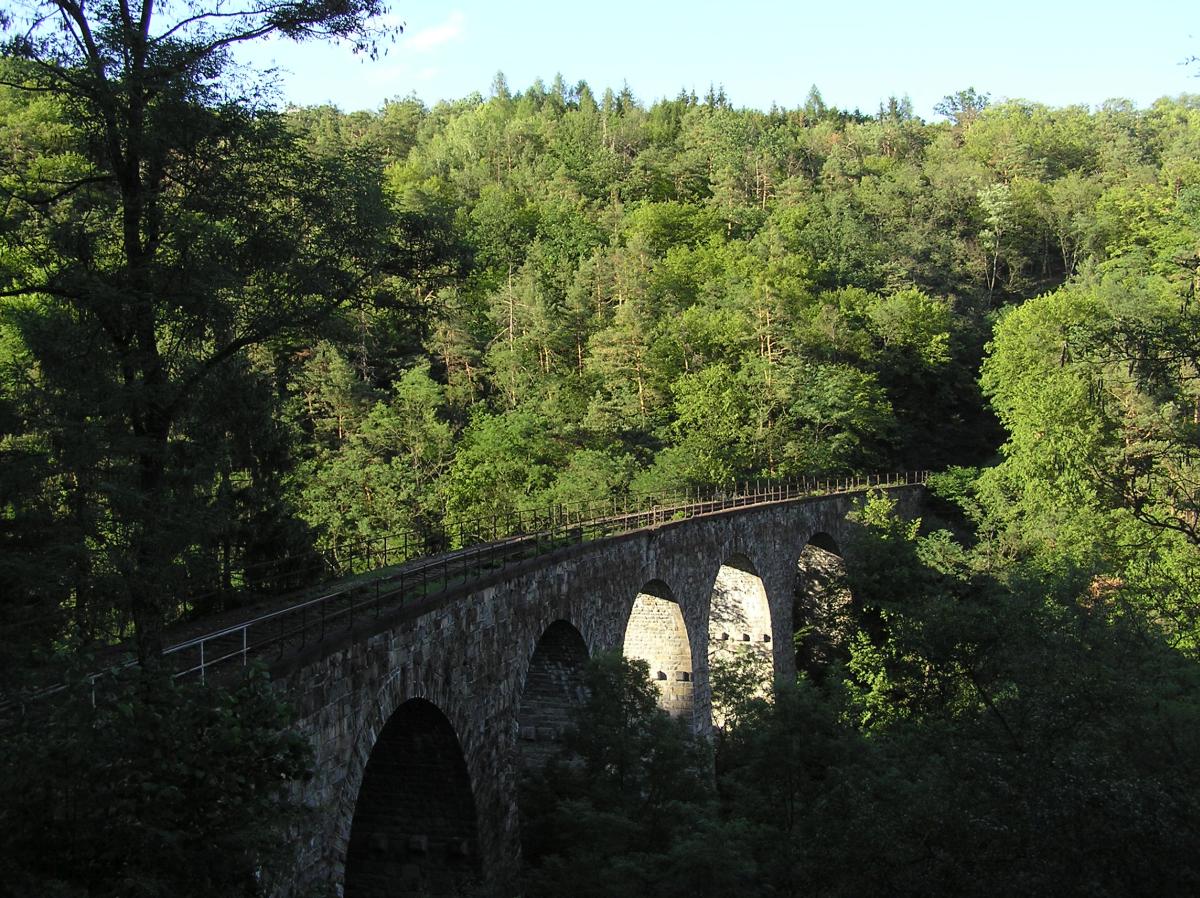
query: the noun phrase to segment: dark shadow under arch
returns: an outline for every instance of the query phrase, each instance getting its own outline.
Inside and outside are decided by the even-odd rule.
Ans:
[[[640,589],[632,607],[624,636],[623,653],[627,658],[645,660],[649,666],[649,677],[659,690],[661,707],[673,715],[691,719],[694,711],[693,670],[690,641],[681,608],[669,587],[662,580],[651,580]]]
[[[587,645],[579,631],[567,621],[557,620],[544,631],[532,655],[519,701],[518,716],[519,763],[524,770],[540,768],[560,747],[563,734],[572,721],[572,714],[586,699],[584,672],[589,656]]]
[[[645,595],[669,601],[675,602],[676,600],[670,587],[663,581],[659,579],[652,579],[642,586],[639,591],[639,595]]]
[[[793,606],[793,637],[795,642],[797,671],[805,673],[819,680],[832,662],[848,659],[848,642],[856,626],[856,615],[852,596],[846,584],[846,566],[840,548],[832,536],[822,531],[812,535],[798,558]]]
[[[396,895],[456,895],[479,879],[480,868],[475,801],[460,743],[449,721],[435,705],[422,699],[411,699],[396,709],[378,736],[366,766],[355,807],[345,867],[344,898],[381,898]]]
[[[809,539],[807,545],[812,546],[842,558],[843,554],[835,538],[826,532],[821,531],[813,534]]]

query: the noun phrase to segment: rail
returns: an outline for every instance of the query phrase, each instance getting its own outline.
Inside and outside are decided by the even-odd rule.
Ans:
[[[606,501],[554,507],[528,517],[530,529],[503,537],[485,539],[442,553],[412,561],[365,582],[355,583],[222,629],[172,645],[163,652],[176,677],[199,675],[203,680],[212,668],[234,661],[243,666],[273,649],[277,655],[322,640],[336,629],[352,629],[365,614],[376,617],[398,602],[417,600],[568,545],[623,534],[656,525],[736,508],[879,488],[925,484],[927,471],[779,482],[762,481],[743,484],[731,490],[699,490],[645,497],[631,509],[629,495]],[[386,539],[380,538],[376,570],[392,568]]]

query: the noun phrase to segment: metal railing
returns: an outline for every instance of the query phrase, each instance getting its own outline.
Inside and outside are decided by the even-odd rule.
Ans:
[[[410,544],[385,536],[371,541],[377,548],[363,557],[373,558],[376,570],[392,568],[371,579],[336,588],[321,595],[168,647],[163,656],[176,677],[195,675],[205,678],[214,667],[235,663],[242,667],[273,652],[276,657],[321,641],[334,631],[352,630],[367,614],[375,617],[404,602],[421,599],[572,544],[618,535],[666,523],[737,508],[869,489],[925,484],[927,471],[880,475],[866,475],[781,482],[755,481],[727,489],[687,490],[682,493],[641,497],[626,495],[598,502],[554,506],[538,512],[528,512],[516,518],[516,532],[499,536],[499,520],[494,518],[490,530],[482,519],[473,528],[457,522],[445,540],[458,547],[429,557],[406,557]]]

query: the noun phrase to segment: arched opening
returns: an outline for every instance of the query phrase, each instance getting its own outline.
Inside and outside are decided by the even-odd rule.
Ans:
[[[746,556],[738,554],[730,557],[719,569],[710,599],[708,658],[709,664],[709,681],[713,688],[712,715],[714,725],[722,727],[726,718],[725,705],[732,695],[721,695],[729,687],[743,692],[745,682],[754,682],[757,695],[766,695],[769,691],[773,676],[773,635],[769,603],[764,585],[754,566]]]
[[[462,750],[451,724],[437,707],[421,698],[405,702],[392,715],[377,738],[366,767],[355,806],[345,868],[344,898],[380,898],[397,895],[460,895],[480,878],[475,802]]]
[[[665,583],[655,580],[646,584],[636,597],[625,632],[623,654],[628,658],[645,660],[649,666],[649,676],[660,692],[659,705],[674,716],[690,718],[693,712],[693,672],[690,643],[681,609]]]
[[[820,531],[811,537],[799,557],[793,607],[793,632],[796,651],[796,669],[819,679],[832,662],[847,659],[849,641],[855,628],[853,600],[846,583],[846,570],[840,547],[831,535]]]
[[[588,660],[588,649],[580,633],[568,622],[560,620],[551,624],[540,638],[532,656],[521,695],[518,716],[519,762],[523,770],[538,770],[559,749],[563,734],[570,724],[573,710],[583,704],[586,698],[584,670]]]

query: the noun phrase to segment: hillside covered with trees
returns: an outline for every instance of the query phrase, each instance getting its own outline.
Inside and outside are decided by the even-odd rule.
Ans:
[[[1200,544],[1200,97],[1063,109],[960,90],[927,123],[901,98],[870,114],[827,107],[815,87],[799,109],[740,109],[718,89],[654,102],[557,78],[429,107],[412,96],[355,114],[328,107],[276,109],[225,70],[219,45],[165,39],[125,58],[122,79],[85,78],[68,49],[9,42],[0,70],[0,684],[13,693],[37,667],[87,663],[89,653],[127,639],[151,669],[170,625],[286,588],[271,563],[404,531],[431,540],[446,523],[640,493],[769,479],[931,469],[940,504],[920,534],[891,521],[877,502],[859,512],[877,563],[853,574],[853,593],[886,627],[772,705],[748,697],[715,762],[728,796],[779,769],[795,772],[787,802],[810,816],[739,820],[709,804],[700,816],[737,851],[738,877],[773,895],[804,871],[834,871],[804,886],[820,894],[982,894],[1059,891],[1085,864],[1099,865],[1086,894],[1195,892]],[[581,846],[543,843],[530,893],[557,894],[556,864]],[[271,24],[285,33],[323,26],[350,37],[375,5],[361,2],[341,18]],[[41,760],[36,739],[8,755],[11,789],[20,791]],[[275,779],[303,776],[302,749],[288,742],[273,753]],[[61,834],[62,815],[30,791],[18,806]],[[46,795],[86,766],[81,754],[63,753]],[[52,894],[133,894],[120,881]],[[63,881],[91,883],[86,846]],[[854,832],[892,852],[867,864]],[[664,856],[694,860],[687,840],[663,845]],[[1016,806],[1044,827],[1023,830],[1010,814]],[[36,875],[14,854],[9,879]],[[890,829],[885,810],[916,809]],[[238,886],[253,893],[251,857]],[[227,703],[259,707],[258,691]],[[801,755],[779,752],[814,734]],[[636,802],[604,812],[637,817]]]
[[[135,618],[122,573],[149,562],[148,578],[182,595],[208,593],[263,559],[460,518],[690,484],[987,462],[1003,439],[996,413],[1014,434],[1043,428],[1018,406],[1043,379],[1022,360],[993,359],[980,390],[979,366],[997,319],[1006,335],[1046,326],[1072,309],[1081,328],[1064,321],[1063,366],[1095,369],[1162,331],[1164,365],[1186,350],[1187,318],[1196,270],[1197,104],[1186,97],[1139,110],[1115,101],[1096,111],[1013,102],[993,105],[971,90],[945,100],[946,122],[924,123],[900,100],[870,116],[825,107],[815,89],[800,110],[738,110],[719,92],[641,105],[628,90],[596,97],[586,85],[539,84],[513,94],[498,76],[492,95],[427,108],[415,99],[393,101],[377,112],[345,114],[331,108],[251,111],[245,158],[198,156],[190,163],[227,181],[171,182],[171,309],[157,338],[178,387],[162,455],[161,557],[151,562],[130,523],[145,511],[124,506],[135,486],[127,438],[112,430],[122,392],[107,321],[76,301],[33,292],[52,266],[105,277],[109,190],[89,180],[88,135],[66,104],[10,86],[5,92],[6,267],[16,289],[4,308],[3,412],[6,576],[19,587],[2,611],[11,624],[40,619],[42,638],[87,641],[120,636]],[[1078,466],[1098,460],[1043,443]],[[50,188],[74,176],[83,186],[58,196]],[[279,214],[278,195],[299,207]],[[1104,431],[1100,407],[1086,413]]]

